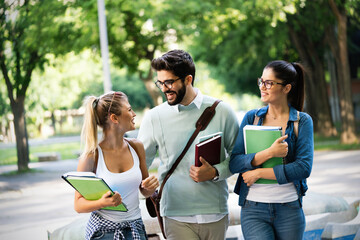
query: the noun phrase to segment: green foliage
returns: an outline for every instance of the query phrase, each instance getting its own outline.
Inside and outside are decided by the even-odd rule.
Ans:
[[[215,79],[211,77],[209,68],[207,70],[207,65],[201,62],[196,63],[197,69],[197,76],[194,85],[197,89],[198,87],[202,93],[222,100],[231,106],[234,111],[247,111],[256,108],[260,108],[261,104],[259,97],[253,95],[245,94],[229,94],[225,89],[225,85]]]
[[[56,123],[51,121],[46,113],[54,114],[55,110],[61,110],[79,108],[82,104],[82,96],[84,92],[92,91],[99,95],[103,92],[101,78],[102,80],[101,64],[97,55],[87,50],[75,55],[73,52],[63,56],[56,57],[52,54],[47,54],[47,62],[44,66],[43,71],[38,70],[34,72],[31,83],[29,87],[28,93],[25,105],[26,113],[27,127],[30,138],[39,137],[41,126],[47,125],[55,127],[56,132],[61,129],[63,132],[66,123],[62,123],[59,127]],[[61,121],[60,119],[53,116],[55,121]]]
[[[57,110],[77,109],[82,106],[84,98],[90,95],[99,96],[103,94],[103,79],[101,62],[98,55],[88,50],[78,54],[70,53],[64,56],[55,57],[54,55],[47,55],[48,61],[44,68],[44,72],[35,71],[28,91],[28,95],[26,103],[27,119],[27,123],[30,137],[37,137],[40,133],[40,125],[54,125],[45,114],[46,111],[53,113]],[[133,74],[128,73],[125,69],[119,70],[111,65],[111,71],[113,90],[125,92],[128,96],[131,103],[134,109],[142,109],[149,106],[151,99],[141,80]],[[74,124],[73,129],[62,121],[60,129],[59,123],[60,119],[57,116],[55,128],[57,135],[61,128],[61,133],[68,131],[72,132],[78,128],[78,133],[82,127]]]
[[[80,47],[77,40],[79,35],[78,28],[74,27],[74,22],[71,14],[65,15],[67,9],[71,6],[71,2],[67,1],[47,1],[31,0],[17,1],[0,1],[0,61],[1,71],[6,84],[7,90],[12,112],[14,117],[14,123],[17,142],[18,164],[19,170],[27,170],[29,161],[28,142],[24,105],[27,91],[32,77],[33,71],[37,68],[42,70],[45,63],[47,54],[52,53],[56,55],[68,52],[70,48],[74,51]]]
[[[79,95],[83,94],[83,92],[90,92],[94,94],[99,95],[103,92],[102,88],[102,72],[100,60],[98,55],[86,50],[77,55],[70,53],[62,57],[55,58],[54,55],[47,55],[48,59],[48,64],[45,65],[43,72],[36,71],[29,89],[28,110],[34,110],[35,114],[37,114],[36,108],[52,111],[63,109],[71,109],[81,107],[83,99],[79,99]]]
[[[111,69],[111,75],[112,87],[114,91],[121,91],[125,93],[128,97],[130,103],[134,109],[143,109],[146,107],[150,107],[149,104],[151,101],[151,99],[148,92],[147,92],[143,83],[136,75],[128,72],[125,68],[121,70],[113,66]],[[83,89],[81,93],[77,95],[77,100],[74,102],[73,107],[76,108],[80,107],[85,97],[90,95],[99,96],[103,94],[102,82],[96,81],[88,81],[85,88]]]
[[[11,111],[8,97],[7,96],[6,89],[4,84],[1,84],[0,93],[0,116],[5,116]],[[0,81],[4,81],[1,79],[0,77]]]
[[[61,1],[31,1],[25,1],[22,3],[19,1],[13,1],[9,4],[7,0],[0,5],[2,16],[1,21],[2,29],[1,27],[0,50],[2,51],[7,50],[3,56],[9,73],[14,79],[14,88],[22,91],[27,90],[22,86],[25,76],[21,76],[22,73],[14,70],[22,66],[24,72],[31,69],[30,66],[36,66],[42,69],[46,60],[45,56],[49,53],[62,54],[68,52],[70,48],[74,50],[81,48],[77,41],[80,34],[75,23],[76,17],[72,16],[70,11],[66,11],[71,4],[69,2],[65,3]],[[27,61],[32,59],[32,63]]]
[[[135,72],[139,71],[139,66],[143,60],[151,60],[156,49],[163,50],[166,45],[164,39],[168,29],[165,23],[168,19],[159,19],[157,14],[162,11],[159,7],[160,2],[143,0],[136,1],[107,1],[105,6],[106,10],[106,15],[108,35],[109,49],[113,63],[116,67],[127,67],[130,72]],[[97,1],[91,0],[84,3],[79,1],[75,4],[82,9],[82,20],[88,22],[87,32],[93,32],[94,36],[90,37],[90,41],[97,44],[99,38],[98,31]]]
[[[128,97],[130,103],[133,109],[138,110],[143,109],[147,107],[151,107],[151,98],[149,94],[146,90],[143,82],[135,75],[128,73],[125,68],[123,71],[115,70],[112,72],[113,78],[112,76],[113,90],[116,91],[121,91],[125,93]]]
[[[334,24],[335,19],[329,15],[329,9],[325,7],[327,0],[312,1],[300,0],[222,0],[195,1],[191,0],[149,0],[121,1],[106,1],[106,12],[111,64],[112,89],[125,92],[134,108],[139,109],[150,106],[151,99],[143,86],[144,73],[148,73],[150,60],[158,53],[180,46],[192,54],[197,65],[201,62],[208,64],[203,69],[211,69],[203,86],[199,86],[203,92],[233,102],[236,109],[248,109],[258,104],[257,98],[249,95],[239,96],[239,92],[259,94],[255,79],[260,76],[266,63],[275,59],[298,61],[298,54],[291,44],[288,34],[288,27],[301,31],[312,39],[320,56],[323,56],[324,49],[322,36],[326,23]],[[4,60],[8,67],[8,73],[14,88],[14,96],[25,94],[27,82],[25,81],[26,71],[36,66],[29,87],[25,105],[28,127],[32,131],[37,131],[38,126],[44,123],[44,112],[59,109],[79,108],[85,96],[90,95],[100,96],[103,92],[102,71],[99,55],[99,38],[97,0],[77,1],[36,1],[5,1],[0,3],[0,52],[4,52]],[[348,0],[344,6],[349,13],[351,26],[359,26],[359,1]],[[4,98],[6,90],[4,85],[0,85],[0,116],[10,111],[8,99]],[[359,50],[350,42],[351,51]],[[349,27],[349,32],[359,29]],[[229,95],[236,93],[235,99]],[[253,106],[244,102],[254,102]],[[85,46],[88,50],[82,51]]]
[[[245,1],[239,0],[234,3],[234,1],[229,1],[215,2],[212,11],[203,11],[204,13],[196,25],[196,34],[191,38],[194,44],[190,49],[196,59],[200,59],[211,64],[215,77],[225,84],[229,93],[242,92],[257,93],[258,89],[256,83],[256,79],[261,75],[263,67],[270,61],[279,58],[294,58],[295,53],[290,44],[288,37],[286,28],[282,22],[286,12],[293,11],[292,1]]]

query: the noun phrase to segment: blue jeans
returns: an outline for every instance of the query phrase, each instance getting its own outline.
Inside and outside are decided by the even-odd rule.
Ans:
[[[302,240],[305,227],[305,217],[301,206],[299,200],[286,203],[260,203],[246,200],[245,204],[242,208],[241,213],[241,223],[243,235],[246,240],[286,240],[290,239],[295,240]]]
[[[95,232],[91,239],[96,240],[113,240],[114,238],[115,231],[106,232],[100,231],[96,231],[98,232]],[[132,238],[132,233],[130,228],[125,228],[127,229],[122,230],[122,232],[126,240],[130,240],[134,238]],[[146,232],[145,229],[144,224],[142,229],[138,229],[138,232],[140,235],[141,240],[147,240]]]

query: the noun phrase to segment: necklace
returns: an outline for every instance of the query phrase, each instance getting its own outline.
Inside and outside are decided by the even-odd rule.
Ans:
[[[267,115],[274,120],[275,120],[279,117],[277,116],[273,116],[269,114]]]

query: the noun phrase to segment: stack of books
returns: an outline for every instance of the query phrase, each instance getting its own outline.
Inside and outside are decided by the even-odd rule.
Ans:
[[[245,154],[255,153],[259,152],[268,148],[273,144],[275,140],[282,136],[282,127],[265,126],[251,125],[246,125],[243,129],[244,142],[245,146]],[[266,168],[273,168],[274,166],[283,164],[283,158],[279,157],[275,157],[270,159],[263,163],[261,167]],[[263,184],[276,184],[277,182],[276,180],[260,179],[254,183]]]
[[[98,177],[92,172],[69,172],[62,175],[62,178],[68,183],[86,199],[89,200],[97,200],[101,198],[104,194],[110,191],[114,194],[113,190],[112,190],[104,180],[104,179]],[[114,210],[118,211],[127,212],[128,210],[125,204],[121,202],[121,204],[115,207],[106,207],[101,209],[110,210]]]

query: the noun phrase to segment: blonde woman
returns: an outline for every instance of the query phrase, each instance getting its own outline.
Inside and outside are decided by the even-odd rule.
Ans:
[[[145,161],[145,151],[142,143],[135,139],[128,139],[124,138],[124,134],[128,131],[135,129],[134,119],[136,115],[128,101],[127,96],[121,92],[111,92],[98,97],[90,96],[85,99],[85,112],[84,123],[82,131],[82,137],[85,144],[85,149],[79,160],[78,171],[90,171],[103,178],[114,191],[113,195],[109,192],[103,195],[101,199],[97,200],[87,200],[80,194],[76,191],[74,206],[75,210],[80,213],[92,212],[86,228],[86,239],[147,239],[144,225],[141,218],[141,212],[139,206],[139,201],[138,188],[145,197],[150,196],[159,185],[157,178],[153,176],[149,176]],[[127,212],[114,211],[100,209],[109,206],[116,206],[122,203],[123,201],[128,208]],[[102,128],[103,136],[99,143],[97,139],[98,127]]]

